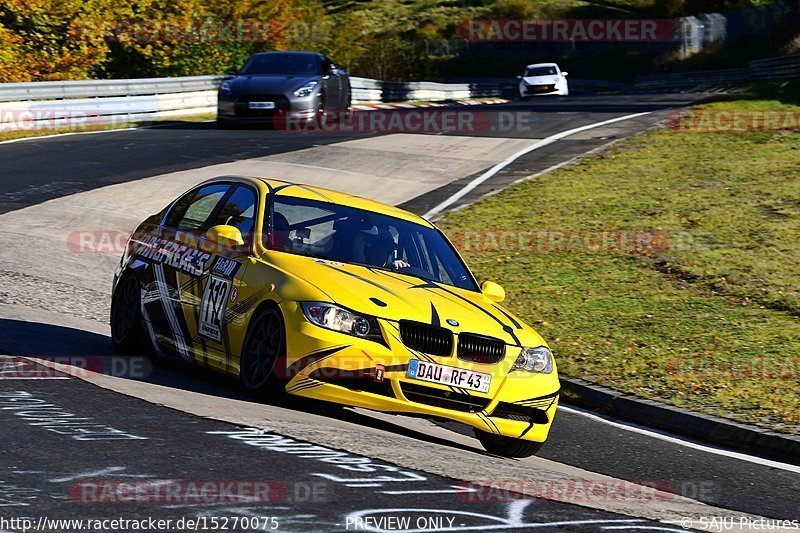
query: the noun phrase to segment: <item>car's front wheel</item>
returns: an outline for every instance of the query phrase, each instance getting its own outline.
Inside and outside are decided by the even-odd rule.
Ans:
[[[240,361],[240,380],[244,388],[250,392],[263,395],[275,395],[285,390],[282,380],[276,373],[277,364],[285,360],[286,341],[282,316],[276,309],[267,308],[257,312],[251,321],[245,340]]]
[[[141,293],[138,280],[133,274],[127,273],[119,281],[112,297],[111,316],[110,320],[112,343],[115,350],[122,352],[129,352],[138,347],[141,334]]]
[[[481,430],[475,429],[476,436],[486,451],[492,454],[504,457],[515,458],[523,458],[532,456],[539,452],[544,443],[512,438],[488,433]]]
[[[315,126],[320,129],[325,129],[329,125],[330,121],[330,116],[327,107],[326,98],[325,93],[320,93],[317,103],[317,107],[314,120],[315,120]]]

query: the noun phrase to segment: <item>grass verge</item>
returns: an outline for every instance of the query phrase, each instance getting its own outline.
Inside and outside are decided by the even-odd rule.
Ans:
[[[800,133],[792,128],[767,131],[694,132],[662,129],[619,143],[603,154],[511,188],[446,217],[441,225],[450,234],[473,235],[461,244],[466,259],[480,277],[500,281],[509,292],[508,306],[535,326],[557,351],[560,372],[654,399],[790,433],[800,433],[800,193]],[[699,107],[704,112],[780,110],[800,115],[796,102],[797,86],[787,84],[758,88]],[[656,245],[625,252],[619,236],[647,235],[654,231]]]

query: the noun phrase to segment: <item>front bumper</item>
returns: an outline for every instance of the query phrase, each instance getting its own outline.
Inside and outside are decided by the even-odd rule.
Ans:
[[[546,441],[558,404],[559,383],[556,369],[550,374],[537,374],[508,370],[519,354],[520,348],[508,346],[505,358],[497,364],[481,364],[464,361],[454,356],[437,357],[421,355],[408,349],[401,341],[396,321],[379,320],[388,346],[318,327],[306,321],[299,306],[292,302],[285,302],[282,306],[287,326],[287,364],[290,380],[286,388],[291,394],[374,410],[454,420],[493,434],[539,442]],[[493,375],[490,390],[485,394],[407,378],[408,361],[426,357],[437,363]],[[379,367],[384,371],[382,382],[375,379]]]
[[[297,97],[278,94],[250,95],[233,96],[220,93],[218,98],[217,115],[219,119],[248,123],[277,123],[282,125],[287,123],[309,121],[315,119],[318,107],[318,95],[314,94],[308,97]],[[275,109],[250,109],[250,102],[274,102]]]
[[[550,84],[546,85],[520,85],[520,95],[524,97],[526,96],[549,95],[559,95],[562,91],[558,85],[554,84]]]

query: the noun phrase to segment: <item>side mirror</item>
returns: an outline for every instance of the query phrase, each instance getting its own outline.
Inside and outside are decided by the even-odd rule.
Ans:
[[[242,246],[245,244],[241,231],[237,227],[226,225],[218,225],[209,229],[204,237],[209,241],[216,244],[227,247]]]
[[[225,74],[228,76],[230,76],[234,77],[239,75],[239,69],[237,68],[231,68],[227,70],[226,69]]]
[[[563,70],[561,74],[565,77],[568,76],[568,72],[564,71]]]
[[[490,281],[485,281],[481,286],[481,290],[484,296],[495,302],[502,302],[505,298],[505,290],[498,284],[494,282]]]

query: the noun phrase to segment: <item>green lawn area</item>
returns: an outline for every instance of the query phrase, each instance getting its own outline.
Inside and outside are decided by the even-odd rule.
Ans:
[[[800,136],[796,130],[724,133],[679,132],[664,128],[620,143],[605,153],[513,187],[448,216],[441,223],[447,233],[468,231],[560,231],[567,235],[597,236],[599,232],[663,231],[667,245],[639,253],[590,252],[578,245],[552,253],[516,247],[493,249],[491,241],[473,241],[463,255],[480,278],[500,281],[509,293],[508,306],[529,321],[546,338],[557,353],[560,372],[650,398],[783,431],[800,433]],[[781,109],[797,112],[794,85],[760,87],[701,107],[713,111]],[[490,243],[481,251],[478,242]]]

